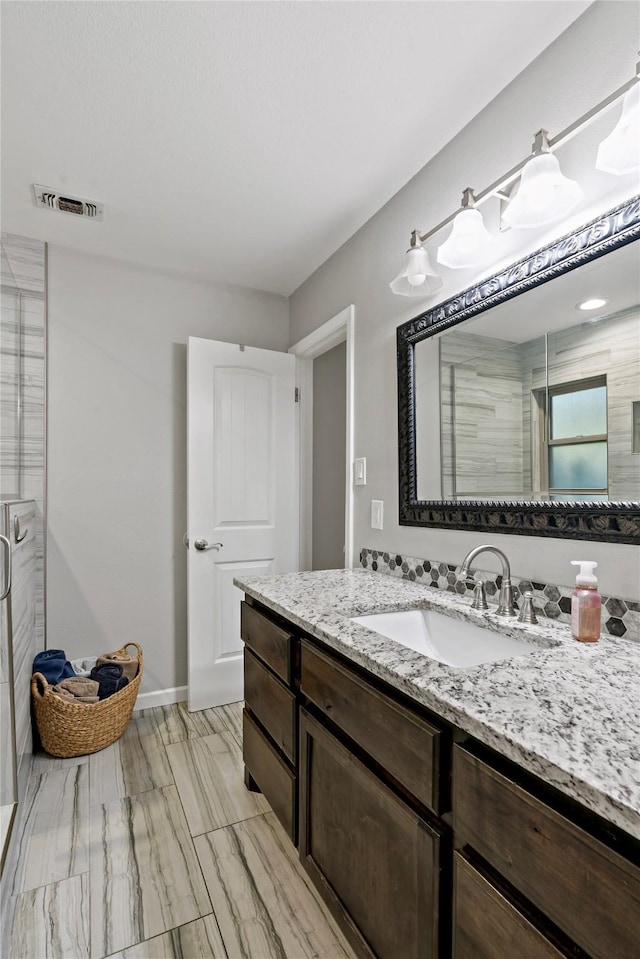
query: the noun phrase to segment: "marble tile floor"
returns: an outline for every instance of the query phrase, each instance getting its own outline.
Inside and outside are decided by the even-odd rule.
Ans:
[[[2,955],[7,959],[244,959],[351,959],[353,954],[301,868],[296,853],[263,797],[244,789],[241,749],[241,703],[191,714],[180,704],[136,712],[122,740],[101,752],[74,760],[58,760],[41,753],[34,758],[27,796],[20,810],[10,858],[3,871]]]

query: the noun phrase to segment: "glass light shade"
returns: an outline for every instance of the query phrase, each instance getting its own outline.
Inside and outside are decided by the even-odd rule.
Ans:
[[[412,297],[423,297],[437,290],[442,286],[442,282],[434,270],[427,252],[423,247],[411,247],[406,255],[404,267],[401,273],[390,283],[390,287],[393,292],[400,295]]]
[[[599,145],[596,162],[596,168],[605,172],[620,176],[640,171],[640,82],[638,82],[624,95],[621,117],[612,132]]]
[[[563,218],[579,204],[583,196],[583,191],[577,182],[569,179],[562,174],[557,158],[552,153],[541,153],[531,158],[524,167],[517,191],[503,214],[503,221],[512,228],[531,228],[544,226]]]
[[[438,248],[437,261],[448,268],[459,269],[481,266],[488,262],[493,252],[494,241],[486,229],[481,212],[474,208],[468,208],[460,211],[454,219],[452,229],[448,239]]]

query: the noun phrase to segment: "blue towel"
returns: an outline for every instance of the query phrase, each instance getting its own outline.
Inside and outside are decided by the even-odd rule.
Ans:
[[[127,685],[129,681],[127,677],[123,675],[123,671],[122,666],[114,664],[102,664],[93,668],[89,677],[99,683],[98,696],[100,701],[107,698]]]
[[[34,657],[32,672],[39,672],[44,676],[48,683],[54,685],[65,679],[75,676],[73,668],[66,658],[66,653],[62,650],[51,649],[39,653]]]

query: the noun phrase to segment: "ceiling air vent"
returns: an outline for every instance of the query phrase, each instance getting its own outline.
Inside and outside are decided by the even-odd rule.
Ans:
[[[33,189],[36,205],[71,214],[101,221],[104,214],[104,204],[89,200],[66,193],[62,193],[40,185],[34,184]]]

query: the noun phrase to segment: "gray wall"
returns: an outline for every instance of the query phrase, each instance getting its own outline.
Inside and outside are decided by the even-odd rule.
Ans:
[[[313,360],[313,501],[312,524],[312,568],[317,570],[344,567],[345,517],[346,403],[346,343],[342,343]]]
[[[175,687],[186,684],[186,551],[181,540],[186,527],[186,344],[189,335],[283,350],[287,348],[288,306],[286,298],[230,287],[214,286],[69,251],[54,245],[49,247],[49,358],[48,647],[63,647],[71,658],[111,650],[132,639],[141,643],[146,656],[142,691]]]
[[[402,527],[397,524],[397,427],[395,326],[512,260],[636,192],[635,178],[615,178],[594,172],[595,142],[612,128],[620,108],[597,121],[584,136],[576,137],[560,154],[566,174],[580,179],[587,193],[583,206],[568,222],[531,235],[516,231],[502,237],[501,260],[485,271],[443,271],[444,285],[435,300],[409,300],[393,295],[387,285],[399,271],[412,228],[428,230],[457,207],[462,189],[468,185],[481,189],[527,154],[535,131],[543,125],[554,135],[632,76],[636,60],[640,11],[635,3],[597,2],[480,114],[292,295],[290,342],[295,343],[352,302],[356,308],[355,357],[355,456],[367,456],[368,486],[355,488],[355,545],[459,562],[469,548],[483,543],[487,534]],[[503,535],[491,539],[509,554],[514,575],[564,584],[574,582],[570,560],[581,554],[598,561],[601,590],[620,596],[637,597],[640,578],[640,551],[635,547],[606,544],[580,545],[559,539],[545,540]],[[385,500],[385,530],[370,530],[370,499]],[[487,216],[496,220],[498,210],[486,205]],[[416,95],[428,95],[417,83]]]

